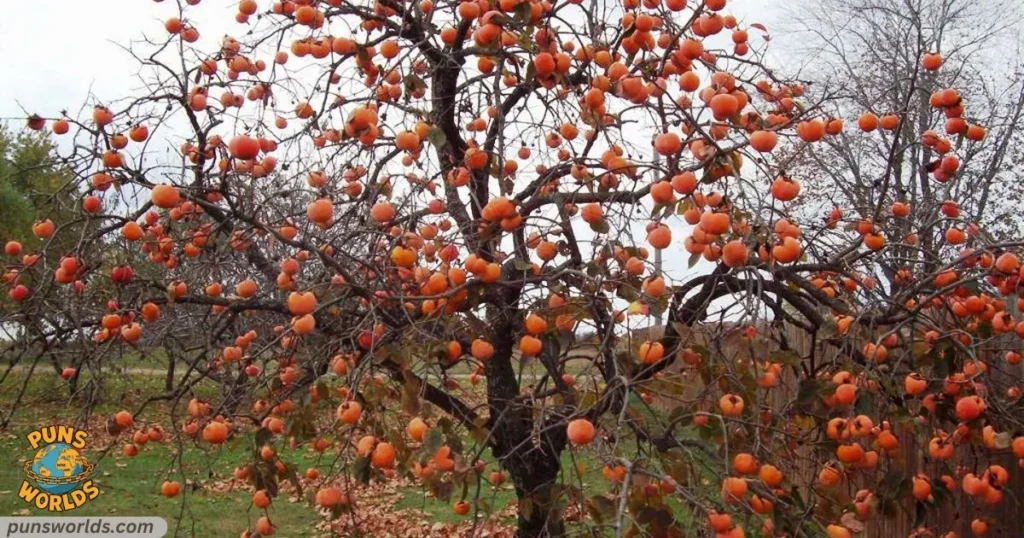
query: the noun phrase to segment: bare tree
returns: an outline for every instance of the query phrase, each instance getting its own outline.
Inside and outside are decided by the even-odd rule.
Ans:
[[[916,233],[919,245],[893,250],[893,258],[883,267],[890,281],[908,256],[922,256],[929,264],[936,260],[937,251],[946,246],[942,221],[943,201],[959,200],[960,219],[965,223],[977,223],[989,233],[1004,238],[1019,234],[1024,223],[1017,218],[1024,191],[1014,172],[1021,162],[1024,121],[1024,70],[1018,60],[1023,44],[1016,29],[1023,18],[1019,1],[976,2],[968,0],[900,0],[894,3],[876,0],[822,0],[797,3],[787,17],[792,31],[784,34],[787,48],[805,61],[797,76],[810,82],[809,93],[829,96],[837,114],[849,117],[868,111],[878,116],[895,115],[899,120],[897,128],[883,131],[881,137],[852,128],[824,144],[802,146],[792,164],[793,172],[822,195],[805,209],[827,213],[833,206],[851,209],[850,219],[890,219],[890,205],[896,201],[911,205],[910,215],[896,219],[900,225],[889,227],[887,240],[899,242]],[[931,131],[952,138],[952,149],[962,148],[968,122],[986,125],[985,141],[973,145],[958,157],[958,174],[942,174],[944,156],[923,141]],[[955,87],[964,101],[966,123],[930,105],[933,94]],[[943,66],[938,72],[923,68],[922,58],[929,54],[941,55]]]

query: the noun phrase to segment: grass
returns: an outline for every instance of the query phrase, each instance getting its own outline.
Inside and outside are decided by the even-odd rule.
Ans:
[[[209,451],[192,444],[185,444],[178,459],[178,447],[172,443],[146,443],[135,457],[124,456],[120,448],[125,441],[119,439],[106,454],[93,442],[110,443],[110,439],[96,429],[102,429],[102,422],[90,421],[90,437],[84,452],[87,459],[95,465],[93,480],[101,494],[68,515],[79,516],[157,516],[169,521],[169,536],[235,536],[261,515],[250,503],[251,495],[248,491],[225,490],[226,479],[247,454],[244,442]],[[66,387],[53,385],[52,376],[40,375],[30,379],[26,400],[18,410],[6,431],[0,433],[0,449],[10,463],[0,466],[0,515],[41,515],[45,513],[19,499],[18,492],[24,478],[22,466],[34,454],[24,436],[39,426],[57,423],[76,423],[80,411],[67,398]],[[271,520],[289,536],[314,536],[314,526],[321,518],[307,503],[291,503],[282,496],[268,509]],[[142,384],[143,391],[128,390],[121,379],[115,378],[109,383],[106,393],[110,397],[98,406],[95,413],[101,418],[122,408],[130,409],[140,401],[139,394],[148,392],[146,388],[157,390],[163,379],[136,375],[132,385]],[[0,412],[8,413],[15,391],[25,377],[12,375],[0,388]],[[169,479],[196,486],[183,488],[184,494],[170,500],[160,495],[160,483]],[[308,451],[282,449],[282,457],[289,461],[309,459]],[[166,415],[166,409],[156,409],[153,416]]]
[[[73,512],[77,516],[159,516],[169,521],[169,536],[235,536],[263,514],[250,504],[251,494],[246,487],[230,487],[231,472],[242,462],[250,460],[250,435],[216,449],[187,442],[179,449],[173,442],[145,444],[136,457],[126,457],[120,449],[127,439],[112,440],[102,432],[104,419],[120,409],[135,409],[148,394],[163,393],[164,377],[137,370],[126,375],[110,375],[104,382],[103,396],[89,424],[90,442],[84,454],[97,468],[93,478],[101,495]],[[81,405],[69,399],[66,386],[42,366],[29,381],[25,397],[7,430],[0,432],[0,450],[14,463],[0,466],[0,515],[41,515],[17,496],[23,479],[22,464],[33,455],[24,435],[40,426],[58,423],[77,423]],[[609,487],[601,472],[602,465],[593,450],[569,451],[562,452],[562,483],[579,487],[584,498],[607,493]],[[467,519],[453,513],[452,503],[462,497],[458,486],[451,500],[439,500],[419,486],[401,487],[393,510],[415,509],[439,523],[465,523]],[[271,519],[286,536],[316,536],[315,525],[322,519],[305,500],[293,503],[283,494],[269,509]],[[500,511],[515,504],[516,497],[510,483],[496,489],[483,480],[479,488],[470,487],[465,498],[482,500],[483,512]],[[326,462],[318,464],[315,453],[306,448],[291,449],[279,442],[277,448],[284,461],[294,463],[301,474],[307,467],[317,467],[326,473]],[[0,418],[6,416],[24,379],[25,372],[15,370],[0,387]],[[160,484],[167,479],[182,481],[184,495],[168,500],[159,494]],[[146,409],[146,419],[166,423],[171,408],[165,401]],[[687,508],[673,498],[668,502],[683,529],[691,518]],[[199,396],[218,401],[219,388],[210,381],[194,387]],[[160,359],[159,355],[144,358],[126,357],[131,368],[152,368]],[[523,378],[541,375],[542,366],[528,363]],[[505,509],[501,521],[514,525],[514,512]],[[635,445],[619,433],[619,446],[623,448]],[[489,449],[480,456],[488,462],[493,462]],[[468,437],[463,440],[466,447],[474,446],[475,441]],[[101,450],[113,442],[111,449],[104,455]],[[497,467],[490,463],[486,475]],[[86,373],[79,383],[89,382]]]
[[[237,491],[227,493],[198,490],[175,499],[164,498],[159,493],[160,482],[169,477],[178,478],[167,465],[173,458],[167,445],[147,446],[135,457],[109,456],[101,460],[93,480],[101,492],[99,496],[73,512],[74,516],[160,516],[169,522],[172,536],[221,536],[225,529],[242,530],[260,515],[250,507],[249,494]],[[7,465],[0,469],[0,484],[9,485],[12,489],[0,491],[0,515],[38,515],[42,513],[22,501],[17,495],[17,489],[24,478],[21,469],[23,461],[32,454],[25,451],[26,444],[21,436],[6,436],[0,446],[8,454],[20,454],[15,465]],[[295,530],[289,534],[305,534],[319,518],[310,507],[302,504],[287,504],[277,509],[271,508],[270,517],[280,527]],[[211,465],[206,455],[192,448],[182,457],[186,474],[208,470],[216,474],[220,471],[229,472],[224,460]],[[93,456],[87,451],[87,457]]]

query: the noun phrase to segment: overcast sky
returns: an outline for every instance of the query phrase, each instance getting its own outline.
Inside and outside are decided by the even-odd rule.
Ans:
[[[73,113],[85,102],[91,90],[101,101],[122,97],[136,87],[134,61],[118,47],[147,33],[163,38],[163,20],[177,14],[176,2],[168,0],[159,3],[148,0],[37,0],[30,2],[4,2],[0,25],[0,74],[0,119],[24,118],[23,110],[51,117],[66,108]],[[187,15],[201,32],[201,43],[215,43],[226,33],[241,35],[243,26],[232,21],[238,5],[235,0],[202,0],[198,6],[188,6]],[[726,9],[742,21],[772,24],[777,0],[732,0]],[[265,9],[271,0],[260,0],[261,9]]]

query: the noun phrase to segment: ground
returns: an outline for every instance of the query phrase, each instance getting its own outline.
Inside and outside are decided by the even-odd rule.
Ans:
[[[84,456],[97,467],[93,479],[101,494],[74,512],[76,516],[121,515],[147,515],[164,517],[169,523],[170,536],[236,536],[263,514],[251,504],[252,486],[234,478],[234,469],[248,458],[253,435],[244,435],[217,448],[188,441],[179,446],[168,434],[161,443],[147,442],[133,458],[121,451],[131,434],[115,438],[105,433],[105,421],[114,413],[123,409],[135,410],[147,395],[162,392],[163,370],[159,364],[135,359],[126,361],[127,374],[107,376],[104,398],[88,421],[89,438]],[[468,489],[465,497],[480,507],[479,517],[457,516],[451,507],[460,494],[459,487],[451,500],[438,500],[421,486],[406,478],[398,477],[386,482],[356,487],[355,510],[333,521],[317,511],[309,500],[322,483],[301,479],[302,497],[289,484],[268,510],[280,536],[326,536],[351,535],[353,527],[374,536],[454,536],[472,531],[480,536],[509,536],[515,520],[515,495],[509,482],[496,489],[486,482]],[[21,466],[34,454],[24,437],[35,428],[52,424],[76,424],[82,406],[69,398],[66,382],[40,365],[7,429],[0,432],[0,450],[12,464],[0,466],[0,515],[39,515],[17,495],[24,476]],[[589,451],[566,451],[563,456],[564,481],[579,487],[587,497],[608,492],[608,483],[601,477],[601,465]],[[300,476],[311,466],[326,474],[336,461],[330,450],[319,455],[307,446],[292,448],[278,442],[282,460],[295,464]],[[0,417],[7,415],[27,371],[18,366],[0,386]],[[171,406],[163,403],[148,407],[142,418],[147,422],[167,422]],[[177,480],[184,484],[182,495],[170,500],[159,493],[164,480]],[[591,521],[578,509],[570,507],[565,514],[571,526]],[[195,388],[198,396],[216,400],[216,385],[202,383]],[[488,450],[480,456],[489,463],[484,476],[496,468]],[[462,373],[463,386],[470,386]]]

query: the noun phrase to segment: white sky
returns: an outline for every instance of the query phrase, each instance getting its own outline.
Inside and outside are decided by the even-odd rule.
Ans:
[[[49,117],[55,116],[64,108],[73,113],[86,101],[90,89],[101,101],[123,97],[136,87],[134,62],[119,46],[147,34],[164,37],[163,20],[178,14],[175,0],[165,0],[159,3],[148,0],[37,0],[30,2],[4,2],[0,26],[0,74],[0,119],[24,118],[22,109]],[[214,43],[227,33],[240,36],[244,27],[232,21],[238,5],[236,0],[202,0],[198,6],[188,6],[187,16],[201,32],[201,43]],[[741,21],[765,23],[771,32],[780,0],[732,0],[726,9]],[[261,10],[271,4],[270,0],[260,0]]]

